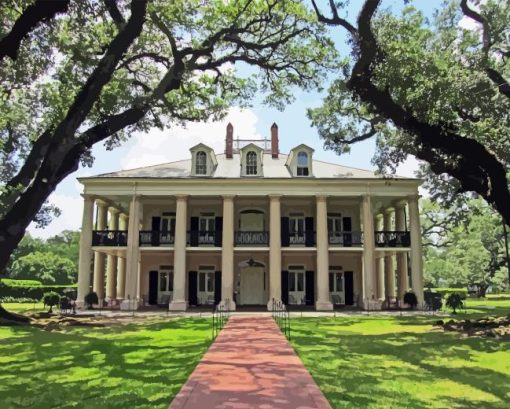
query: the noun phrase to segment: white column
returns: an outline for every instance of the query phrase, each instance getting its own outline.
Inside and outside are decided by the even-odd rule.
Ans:
[[[228,307],[232,312],[236,307],[234,300],[234,195],[223,195],[223,217],[222,240],[221,278],[222,284],[222,303],[225,303],[227,299],[230,300]]]
[[[139,301],[137,298],[138,288],[138,276],[139,260],[140,256],[139,251],[139,237],[141,210],[141,200],[139,195],[134,195],[130,204],[129,215],[128,236],[126,254],[126,272],[124,298],[120,306],[120,308],[124,310],[137,309],[139,305]]]
[[[398,252],[396,256],[397,271],[397,275],[398,299],[403,302],[404,293],[405,294],[409,288],[408,271],[407,252]],[[397,231],[405,231],[407,230],[405,214],[405,204],[400,203],[397,205],[395,205],[395,227]]]
[[[394,252],[385,252],[384,260],[384,264],[385,298],[394,301],[395,297],[395,274],[393,260]],[[392,221],[392,217],[393,209],[386,209],[384,213],[384,231],[393,231],[394,229]]]
[[[174,253],[174,279],[173,298],[168,308],[172,311],[185,311],[188,306],[188,302],[186,292],[186,236],[187,214],[187,195],[176,195],[176,223],[175,230]]]
[[[421,306],[424,300],[423,295],[423,276],[422,245],[421,229],[419,215],[418,195],[413,195],[408,197],[409,209],[410,232],[411,248],[411,269],[412,291],[416,294],[418,301],[418,305]]]
[[[374,229],[372,205],[372,199],[370,195],[364,195],[362,199],[363,225],[363,281],[364,285],[363,298],[363,306],[366,308],[369,301],[375,300],[375,287],[374,283],[375,273],[375,265],[376,261],[375,256],[375,244]]]
[[[329,296],[329,242],[327,224],[327,197],[323,195],[318,195],[316,199],[316,216],[317,230],[316,245],[317,251],[316,255],[317,259],[317,293],[316,310],[333,310],[333,306]]]
[[[376,252],[375,271],[376,281],[375,279],[376,298],[380,300],[384,300],[385,287],[384,274],[384,260],[383,256],[380,252]],[[374,219],[374,230],[379,231],[383,230],[383,223],[382,214],[377,214]]]
[[[115,304],[116,300],[116,291],[117,269],[117,256],[110,254],[107,255],[106,272],[107,273],[106,280],[107,280],[106,287],[106,300],[111,304]],[[119,210],[114,208],[109,208],[109,217],[108,230],[117,231],[119,226]]]
[[[269,273],[269,291],[268,310],[272,309],[272,299],[281,300],[281,226],[280,203],[281,195],[269,195],[270,205],[270,230]]]
[[[125,289],[126,267],[126,260],[125,255],[117,257],[117,267],[116,290],[116,296],[119,303],[124,297]],[[128,225],[128,217],[124,214],[119,214],[119,231],[127,231]]]
[[[84,306],[84,298],[90,291],[90,279],[91,269],[92,249],[91,251],[92,243],[93,217],[94,209],[94,197],[90,195],[83,195],[84,199],[84,204],[82,220],[82,224],[80,238],[79,262],[78,281],[77,307],[81,308]]]
[[[93,290],[97,295],[100,305],[102,305],[104,297],[104,284],[105,262],[105,254],[101,252],[96,251],[94,255],[94,271]],[[102,202],[97,202],[97,211],[96,230],[102,231],[106,229],[107,215],[107,204]]]

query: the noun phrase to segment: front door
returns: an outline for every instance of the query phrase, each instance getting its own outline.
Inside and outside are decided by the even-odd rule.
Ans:
[[[246,305],[260,305],[265,304],[264,267],[244,267],[241,272],[241,281],[240,296],[241,304]]]
[[[290,270],[289,273],[288,285],[289,289],[289,304],[299,305],[301,304],[305,304],[306,300],[305,287],[305,271],[299,270]]]
[[[212,213],[201,213],[199,221],[199,244],[210,245],[215,245],[215,238],[214,234],[215,228],[215,215]]]
[[[331,271],[329,274],[329,289],[332,303],[336,305],[337,304],[345,304],[344,277],[344,273],[341,271]]]
[[[197,293],[198,297],[198,303],[204,305],[214,305],[215,299],[215,271],[199,271],[198,274],[198,284],[197,282],[198,289]]]
[[[158,290],[158,304],[168,304],[172,300],[173,290],[173,271],[168,269],[159,271]]]

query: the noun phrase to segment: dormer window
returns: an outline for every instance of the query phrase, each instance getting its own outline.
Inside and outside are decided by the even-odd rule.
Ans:
[[[258,174],[257,169],[257,156],[256,152],[252,151],[249,151],[246,156],[246,175],[256,175]]]
[[[308,153],[302,151],[298,153],[297,160],[297,176],[309,176],[309,164]]]
[[[204,151],[200,151],[196,153],[196,169],[195,171],[196,175],[206,175],[207,173],[207,155]]]

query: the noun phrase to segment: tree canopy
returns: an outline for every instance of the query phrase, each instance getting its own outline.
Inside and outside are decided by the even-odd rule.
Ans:
[[[429,21],[411,5],[404,8],[402,15],[396,16],[386,9],[379,9],[380,0],[365,0],[355,25],[342,16],[347,2],[329,1],[329,9],[322,9],[313,1],[319,20],[329,25],[342,27],[350,34],[351,58],[338,68],[338,76],[331,86],[321,107],[309,110],[309,116],[327,146],[339,153],[348,152],[352,144],[375,137],[377,149],[374,161],[382,173],[391,174],[411,154],[425,162],[421,172],[432,198],[448,205],[474,192],[482,197],[498,211],[510,226],[510,194],[509,190],[510,148],[510,89],[507,79],[510,74],[508,60],[510,49],[508,18],[510,14],[510,3],[493,0],[478,3],[478,9],[465,0],[451,1]],[[466,29],[461,20],[475,23],[476,29]]]
[[[244,0],[228,2],[222,0],[130,1],[54,1],[59,4],[50,12],[44,11],[47,2],[23,0],[15,5],[7,2],[1,3],[0,41],[0,263],[0,269],[4,268],[29,223],[34,219],[44,225],[56,210],[46,201],[58,184],[81,165],[92,164],[91,147],[102,141],[108,150],[114,148],[136,131],[145,131],[155,126],[164,128],[183,121],[222,117],[231,104],[245,106],[257,90],[265,95],[265,102],[280,108],[293,97],[293,85],[308,89],[320,87],[324,70],[333,65],[336,54],[322,24],[318,23],[313,12],[299,0]],[[256,68],[241,70],[235,69],[239,64]]]

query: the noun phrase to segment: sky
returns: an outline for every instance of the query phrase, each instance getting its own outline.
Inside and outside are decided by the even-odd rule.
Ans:
[[[83,205],[83,200],[80,194],[83,190],[82,185],[77,181],[77,177],[87,176],[190,158],[189,148],[200,142],[212,147],[218,154],[223,152],[227,122],[232,122],[234,129],[234,138],[247,139],[270,138],[270,127],[275,121],[279,128],[280,153],[288,153],[292,147],[304,143],[315,149],[314,158],[320,160],[366,169],[375,169],[371,162],[375,149],[375,141],[371,140],[354,145],[350,153],[339,156],[331,151],[325,151],[316,129],[312,128],[306,114],[307,108],[319,106],[324,93],[313,92],[307,93],[296,90],[296,100],[281,112],[263,105],[256,97],[251,108],[242,110],[238,107],[232,107],[225,118],[218,122],[189,123],[184,127],[174,127],[165,130],[153,129],[146,133],[136,133],[122,146],[108,152],[101,143],[93,147],[94,165],[90,168],[82,168],[68,176],[50,197],[49,201],[61,208],[62,214],[43,229],[36,228],[34,224],[29,225],[28,232],[35,237],[47,238],[57,234],[64,230],[78,230],[81,224]],[[431,18],[434,9],[440,8],[443,0],[415,0],[413,4]],[[345,43],[345,29],[335,28],[330,31],[342,56],[348,55],[349,48]],[[410,157],[397,171],[397,175],[413,177],[419,165],[415,158]],[[353,22],[363,1],[359,0],[351,0],[348,10],[348,18]],[[382,3],[383,8],[390,7],[394,13],[399,13],[404,4],[404,0],[387,0]]]

